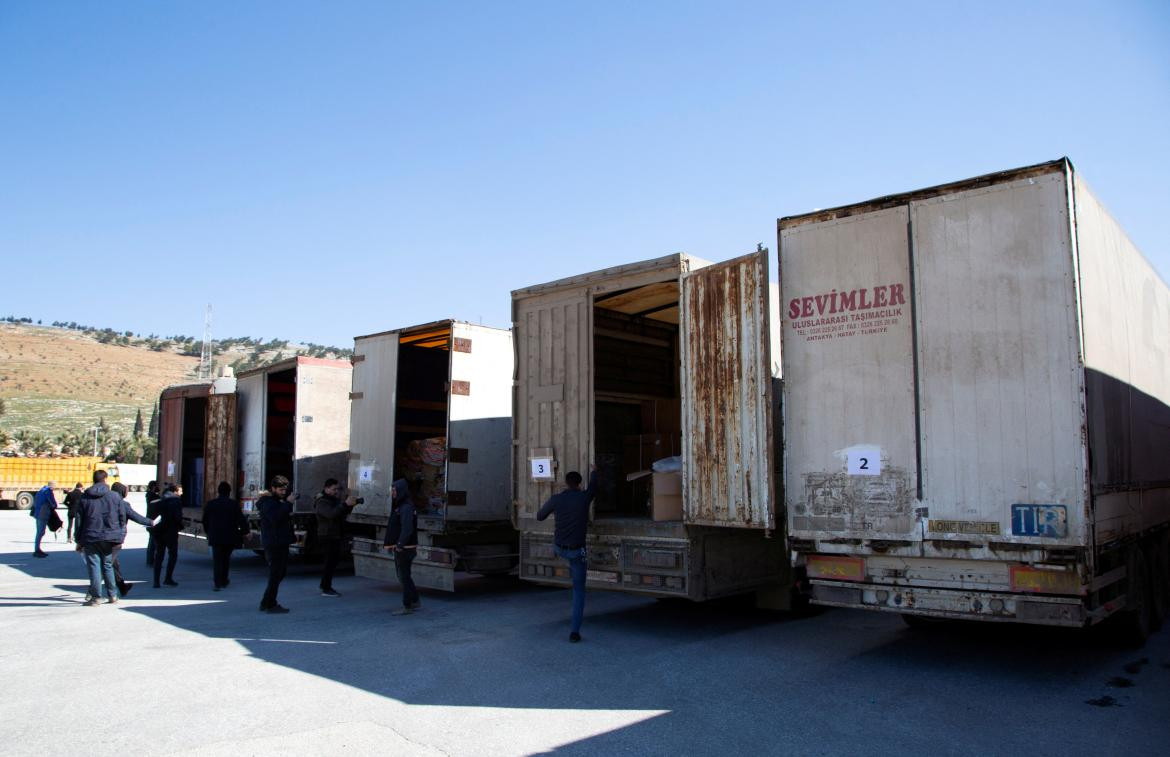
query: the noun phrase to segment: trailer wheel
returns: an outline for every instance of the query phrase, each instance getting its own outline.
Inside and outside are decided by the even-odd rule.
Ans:
[[[1160,629],[1170,610],[1170,533],[1165,532],[1156,536],[1152,541],[1150,551],[1150,569],[1149,573],[1150,587],[1152,626],[1155,630]]]
[[[32,507],[34,500],[34,495],[30,492],[20,492],[16,499],[16,507],[21,510],[27,510]]]
[[[908,628],[916,630],[929,629],[936,627],[941,621],[935,618],[920,615],[905,613],[901,613],[900,616],[902,620]]]
[[[1143,645],[1151,632],[1152,624],[1152,594],[1150,587],[1148,564],[1144,552],[1139,545],[1134,545],[1130,550],[1127,562],[1126,609],[1118,614],[1118,628],[1121,642],[1128,646],[1139,647]]]

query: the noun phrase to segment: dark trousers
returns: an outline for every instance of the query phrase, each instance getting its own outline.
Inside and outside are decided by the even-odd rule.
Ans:
[[[120,593],[125,595],[127,583],[124,578],[121,570],[118,556],[122,548],[121,543],[112,549],[112,560],[115,579],[116,584]]]
[[[415,585],[411,576],[412,564],[416,556],[416,549],[399,549],[394,552],[397,577],[402,587],[403,597],[403,606],[409,608],[419,602],[419,596]]]
[[[277,604],[277,595],[280,583],[286,575],[289,556],[289,545],[279,545],[265,548],[265,556],[269,566],[269,574],[267,586],[260,605],[261,609],[267,609]]]
[[[230,583],[229,578],[229,572],[230,560],[234,547],[230,545],[211,545],[213,564],[213,583],[216,588],[224,588]]]
[[[178,534],[155,534],[156,551],[153,565],[155,586],[160,583],[160,576],[162,572],[164,555],[167,556],[165,577],[167,581],[172,581],[177,558]]]
[[[78,517],[73,510],[69,510],[67,516],[67,540],[72,541],[73,537],[74,525],[78,518]]]
[[[156,540],[153,534],[148,534],[148,542],[146,548],[146,564],[149,566],[153,566],[155,561],[156,545]]]
[[[324,538],[319,540],[324,553],[324,565],[320,588],[324,590],[332,589],[332,579],[340,558],[341,548],[341,540],[336,538]]]

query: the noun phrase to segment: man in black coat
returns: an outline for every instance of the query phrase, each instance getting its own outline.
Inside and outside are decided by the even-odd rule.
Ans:
[[[268,491],[257,502],[256,506],[260,516],[261,534],[265,556],[269,566],[269,579],[260,604],[260,611],[272,614],[284,614],[290,611],[277,602],[278,588],[286,573],[290,547],[296,540],[292,519],[293,504],[289,490],[289,481],[284,475],[275,475],[271,481]]]
[[[146,508],[146,517],[152,520],[158,518],[157,503],[162,495],[157,481],[152,480],[148,483],[145,494]],[[146,550],[146,564],[153,567],[156,548],[155,541],[153,535],[149,535]]]
[[[67,542],[73,542],[75,522],[77,518],[77,506],[79,505],[84,489],[82,483],[77,482],[74,488],[65,495],[64,504],[67,510]]]
[[[182,527],[183,517],[182,511],[181,488],[173,482],[166,486],[163,496],[155,504],[155,510],[160,520],[151,531],[156,547],[153,566],[154,578],[153,588],[160,588],[160,577],[162,573],[164,555],[167,556],[165,579],[162,583],[169,587],[179,586],[173,577],[177,559],[178,535]]]
[[[231,486],[226,482],[220,482],[217,489],[218,497],[206,503],[203,508],[202,517],[203,528],[212,552],[213,562],[213,577],[214,591],[219,591],[229,585],[229,572],[230,560],[233,550],[243,546],[243,537],[251,532],[248,523],[239,502],[231,498]]]
[[[339,597],[340,593],[333,589],[332,578],[339,561],[344,537],[344,523],[353,505],[348,501],[340,500],[341,488],[340,484],[335,478],[330,478],[325,481],[323,489],[314,502],[317,519],[317,541],[324,555],[324,567],[320,587],[322,596]]]

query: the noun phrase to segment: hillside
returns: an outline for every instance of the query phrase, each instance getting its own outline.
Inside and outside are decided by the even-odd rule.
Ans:
[[[168,385],[197,381],[199,343],[188,338],[159,339],[103,330],[52,327],[21,323],[0,322],[0,397],[6,410],[0,418],[0,451],[13,451],[12,435],[29,433],[55,439],[64,434],[89,435],[102,419],[109,428],[109,442],[121,436],[131,438],[136,415],[141,410],[144,424],[148,423],[159,394]],[[233,339],[215,344],[215,366],[234,365],[237,370],[308,352],[333,358],[345,356],[349,351],[315,345],[299,345],[276,340],[266,343],[244,339]]]

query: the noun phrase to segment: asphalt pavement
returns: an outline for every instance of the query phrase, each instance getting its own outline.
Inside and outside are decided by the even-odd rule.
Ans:
[[[343,574],[334,581],[341,598],[319,596],[317,566],[294,564],[279,594],[288,616],[257,612],[267,570],[252,552],[236,552],[229,589],[212,592],[210,558],[181,552],[174,588],[152,589],[144,561],[145,531],[134,524],[121,559],[126,578],[139,583],[118,606],[82,607],[87,580],[82,560],[61,537],[46,542],[47,559],[32,558],[33,521],[22,511],[1,511],[0,521],[0,681],[0,750],[5,754],[333,755],[344,752],[404,755],[691,755],[695,754],[1164,755],[1170,752],[1170,628],[1157,632],[1141,650],[1119,648],[1099,633],[1016,626],[951,623],[914,631],[890,614],[834,610],[798,616],[758,611],[740,600],[697,605],[591,591],[580,645],[568,643],[568,591],[467,576],[452,594],[424,592],[422,612],[395,618],[399,587]]]

